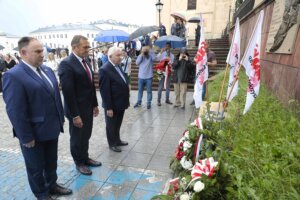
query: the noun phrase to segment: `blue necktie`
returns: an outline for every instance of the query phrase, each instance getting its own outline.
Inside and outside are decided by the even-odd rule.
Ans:
[[[54,94],[54,89],[53,88],[49,82],[46,78],[41,72],[41,71],[40,67],[37,67],[37,71],[39,74],[41,78],[52,94],[53,92]]]

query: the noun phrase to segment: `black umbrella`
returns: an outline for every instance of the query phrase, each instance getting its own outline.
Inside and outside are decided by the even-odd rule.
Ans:
[[[189,19],[188,22],[193,23],[199,23],[201,21],[200,17],[193,17]]]
[[[139,28],[132,33],[130,34],[129,39],[132,40],[139,37],[155,31],[158,31],[159,29],[159,27],[154,25],[155,26],[143,26]]]
[[[3,50],[5,47],[1,45],[0,46],[0,50]]]

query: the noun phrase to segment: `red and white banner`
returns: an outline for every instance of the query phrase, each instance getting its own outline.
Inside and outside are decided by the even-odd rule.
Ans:
[[[263,20],[264,14],[263,9],[260,13],[253,32],[243,57],[241,61],[241,63],[244,67],[247,75],[248,77],[248,83],[247,94],[246,103],[243,114],[245,114],[249,109],[258,95],[259,94],[260,84],[260,59],[261,51],[260,53],[261,43],[261,36]]]
[[[226,98],[226,100],[230,101],[237,95],[238,91],[238,79],[236,82],[234,86],[233,85],[234,81],[236,77],[239,74],[237,74],[239,66],[240,56],[240,35],[239,18],[236,19],[234,34],[233,35],[233,36],[230,50],[228,54],[226,62],[227,62],[230,67],[229,76],[229,80]],[[232,90],[231,94],[230,94],[231,89]],[[232,87],[232,85],[233,86],[233,90]]]
[[[200,37],[199,46],[196,56],[196,76],[194,88],[194,95],[193,95],[195,102],[195,107],[198,108],[202,105],[202,100],[203,102],[202,96],[203,86],[204,82],[208,79],[208,69],[207,60],[206,45],[204,33],[204,25],[201,13],[200,15],[201,25],[201,33]]]

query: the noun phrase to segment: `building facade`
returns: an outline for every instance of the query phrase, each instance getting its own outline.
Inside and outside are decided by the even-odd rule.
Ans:
[[[82,23],[74,24],[70,23],[57,26],[50,26],[38,29],[29,33],[29,35],[38,39],[45,45],[53,49],[62,48],[67,48],[71,51],[71,41],[74,35],[82,35],[87,37],[92,47],[97,47],[97,42],[93,40],[99,32],[103,30],[116,29],[124,30],[125,32],[130,33],[134,31],[138,26],[123,23],[112,20],[101,20],[86,24],[80,24]]]
[[[38,39],[45,45],[53,49],[60,48],[67,48],[71,51],[71,41],[74,36],[79,34],[84,36],[88,38],[90,43],[92,47],[96,47],[97,43],[94,40],[95,36],[102,30],[94,25],[88,24],[62,24],[64,25],[40,28],[36,30],[29,33],[29,35]]]
[[[170,15],[175,12],[179,12],[185,16],[187,20],[195,16],[199,16],[201,12],[204,20],[204,25],[205,35],[207,39],[216,38],[220,38],[224,30],[228,24],[230,22],[235,2],[235,0],[174,0],[160,0],[164,4],[161,13],[161,22],[167,29],[167,34],[170,34],[171,25],[174,23],[174,18]],[[197,24],[193,23],[186,23],[188,39],[194,39],[195,35],[195,31]],[[157,25],[159,20],[157,15]]]
[[[2,51],[5,53],[9,53],[13,51],[18,45],[18,41],[20,38],[20,37],[15,35],[3,32],[0,31],[0,45],[1,45],[5,48]]]

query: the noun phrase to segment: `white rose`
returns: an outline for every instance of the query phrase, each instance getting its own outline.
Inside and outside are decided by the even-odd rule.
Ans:
[[[179,141],[179,146],[180,144],[180,143],[185,141],[185,137],[182,137]]]
[[[203,190],[205,187],[204,183],[200,182],[202,181],[197,181],[194,186],[194,190],[195,192],[199,192]]]
[[[192,161],[188,161],[186,160],[186,156],[183,156],[180,162],[183,168],[186,169],[191,169],[193,166]]]
[[[189,131],[186,131],[184,137],[187,141],[189,138]]]
[[[190,198],[189,194],[187,193],[185,193],[180,196],[180,200],[189,200]]]
[[[192,144],[188,141],[185,141],[183,144],[183,150],[186,151],[190,148],[191,148]]]

